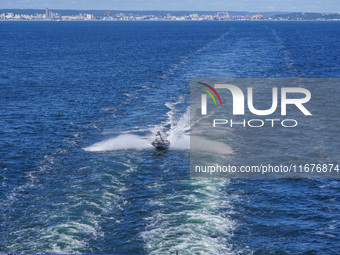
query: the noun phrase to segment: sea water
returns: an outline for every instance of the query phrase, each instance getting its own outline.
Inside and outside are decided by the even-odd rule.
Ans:
[[[189,179],[189,80],[196,77],[265,78],[299,77],[303,78],[340,77],[340,22],[0,22],[0,28],[0,237],[0,253],[49,253],[172,254],[177,251],[181,254],[336,254],[340,252],[340,182],[336,179]],[[226,159],[252,162],[264,147],[265,132],[258,132],[249,140],[241,130],[227,129]],[[317,155],[308,156],[339,161],[339,126],[325,126],[317,130],[309,130],[304,134],[318,143]],[[172,141],[171,150],[156,152],[150,144],[158,130]],[[328,87],[319,90],[332,92],[335,100],[339,101],[338,88]],[[328,109],[339,118],[339,107],[335,104]],[[295,155],[288,152],[284,156],[286,161],[295,160]],[[273,148],[271,156],[279,161],[283,155],[276,155]],[[276,141],[275,146],[284,145],[283,141]]]

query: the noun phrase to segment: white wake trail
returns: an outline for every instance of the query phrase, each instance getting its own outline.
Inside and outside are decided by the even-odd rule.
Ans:
[[[109,151],[120,150],[137,149],[145,149],[152,148],[152,146],[150,142],[150,138],[136,135],[128,134],[123,134],[113,138],[99,142],[85,148],[83,150],[92,152]]]
[[[176,102],[164,104],[170,109],[167,113],[168,119],[162,123],[149,129],[151,135],[145,136],[141,136],[133,134],[122,134],[116,137],[101,141],[84,148],[85,151],[96,152],[122,150],[134,149],[136,150],[149,149],[153,148],[151,143],[155,135],[159,130],[163,135],[164,133],[166,138],[170,140],[171,144],[170,149],[179,150],[187,150],[192,149],[215,154],[232,154],[233,150],[227,145],[221,142],[211,141],[205,138],[195,136],[194,142],[190,144],[190,109],[188,106],[183,114],[179,114],[176,105],[183,103],[183,98],[181,97]]]

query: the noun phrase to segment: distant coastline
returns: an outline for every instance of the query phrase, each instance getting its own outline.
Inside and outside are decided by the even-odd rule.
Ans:
[[[0,9],[0,21],[247,21],[245,20],[254,21],[340,21],[340,13],[324,13],[302,12],[296,12],[292,13],[286,12],[263,12],[259,13],[249,12],[221,11],[137,11],[102,10],[52,10],[47,8],[43,9]]]

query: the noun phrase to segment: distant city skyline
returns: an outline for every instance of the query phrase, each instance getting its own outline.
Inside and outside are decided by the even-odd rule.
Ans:
[[[11,0],[13,1],[0,0],[0,9],[43,9],[47,7],[51,9],[96,10],[177,10],[200,11],[238,11],[261,12],[281,11],[294,12],[305,12],[309,11],[314,12],[321,12],[340,13],[340,7],[339,0],[235,0],[231,1],[221,0],[213,0],[209,1],[205,0],[174,0],[170,1],[152,0],[71,0],[61,0],[57,1],[53,0]]]

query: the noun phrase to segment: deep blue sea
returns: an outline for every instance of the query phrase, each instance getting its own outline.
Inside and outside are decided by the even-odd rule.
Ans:
[[[33,253],[152,254],[240,254],[340,254],[340,179],[189,179],[189,82],[191,78],[204,77],[252,78],[281,78],[285,77],[310,78],[327,77],[340,78],[340,22],[0,22],[0,253]],[[339,88],[327,87],[318,90],[319,96],[326,92],[329,96],[325,103],[330,111],[324,113],[326,125],[305,132],[305,140],[317,145],[307,157],[339,162],[340,149],[339,134]],[[265,133],[259,132],[250,139],[235,131],[229,138],[233,159],[239,162],[255,160],[260,154]],[[150,144],[157,130],[164,132],[173,142],[170,151],[156,152]],[[279,140],[270,149],[272,158],[283,159],[275,149],[286,142]],[[297,155],[286,153],[284,161],[296,160]]]

